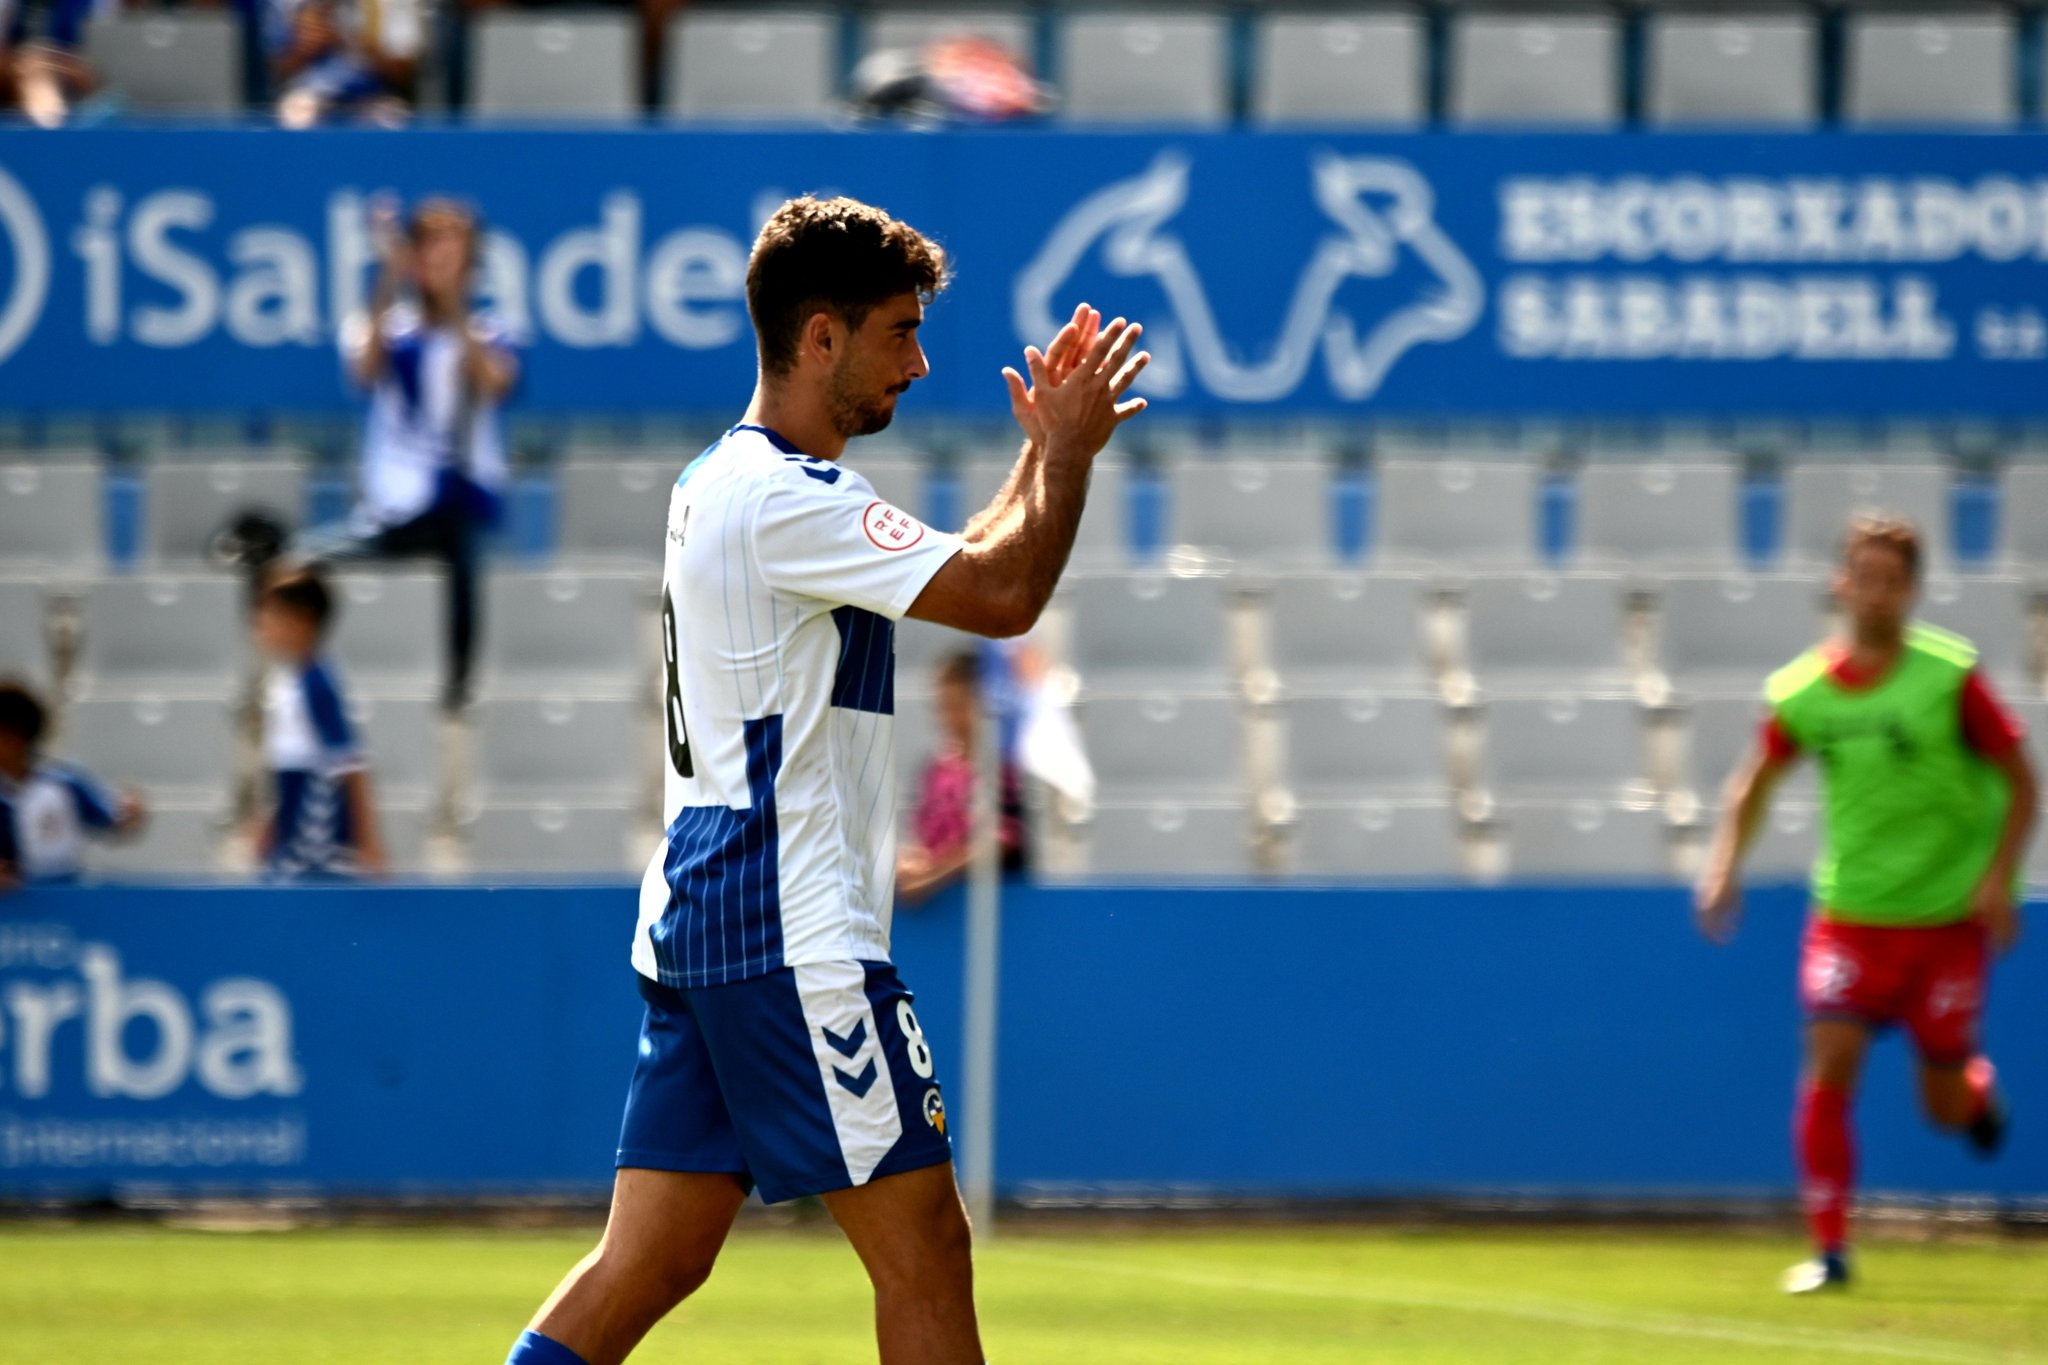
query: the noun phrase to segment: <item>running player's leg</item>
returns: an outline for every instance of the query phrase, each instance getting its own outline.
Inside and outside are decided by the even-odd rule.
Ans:
[[[912,1170],[825,1195],[823,1200],[862,1260],[875,1290],[877,1332],[882,1365],[981,1365],[984,1360],[974,1308],[970,1228],[950,1163]]]
[[[1801,1197],[1817,1253],[1823,1257],[1846,1255],[1848,1212],[1854,1184],[1855,1164],[1852,1110],[1869,1041],[1869,1026],[1855,1019],[1815,1019],[1807,1024],[1806,1057],[1795,1125],[1795,1143],[1800,1175]]]
[[[1966,1133],[1979,1152],[1990,1156],[2000,1147],[2004,1134],[2004,1107],[1996,1086],[1996,1070],[1981,1048],[1980,1027],[1988,980],[1989,958],[1981,929],[1972,923],[1930,932],[1906,1021],[1920,1057],[1920,1082],[1923,1105],[1932,1124],[1945,1130]]]
[[[611,1213],[601,1243],[572,1270],[536,1314],[507,1365],[527,1365],[520,1351],[527,1348],[533,1365],[618,1365],[659,1320],[706,1281],[746,1194],[739,1180],[729,1175],[622,1168],[617,1173]],[[547,1352],[549,1344],[574,1353],[568,1360]]]

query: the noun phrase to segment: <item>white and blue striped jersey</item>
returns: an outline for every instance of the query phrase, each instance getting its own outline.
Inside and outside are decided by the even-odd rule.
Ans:
[[[886,502],[854,468],[809,457],[765,427],[736,426],[684,470],[670,496],[661,610],[665,668],[665,836],[645,874],[631,960],[640,974],[674,988],[707,987],[813,962],[887,960],[895,865],[894,625],[961,544]]]
[[[275,807],[270,867],[278,876],[345,875],[354,871],[358,836],[342,779],[363,766],[339,686],[329,665],[316,659],[303,664],[277,664],[270,669],[265,688],[263,746],[273,782]]]
[[[29,883],[70,881],[80,876],[84,844],[88,834],[110,830],[117,824],[115,797],[84,771],[64,764],[40,762],[18,783],[0,775],[0,864],[6,865],[19,880]]]

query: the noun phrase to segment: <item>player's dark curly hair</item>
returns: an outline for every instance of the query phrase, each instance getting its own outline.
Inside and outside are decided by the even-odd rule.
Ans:
[[[1843,543],[1842,561],[1846,565],[1858,550],[1868,547],[1879,547],[1895,553],[1904,563],[1911,579],[1917,582],[1920,576],[1922,553],[1922,543],[1918,530],[1909,519],[1880,513],[1861,513],[1854,518]]]
[[[31,748],[39,742],[47,727],[47,712],[39,698],[26,684],[16,679],[0,679],[0,731],[14,735]]]
[[[803,196],[786,202],[764,225],[752,249],[746,278],[748,306],[757,336],[761,368],[766,375],[785,375],[794,366],[803,322],[820,311],[832,313],[851,329],[858,329],[873,309],[892,297],[911,292],[928,304],[947,284],[948,264],[943,247],[882,210],[852,199]]]

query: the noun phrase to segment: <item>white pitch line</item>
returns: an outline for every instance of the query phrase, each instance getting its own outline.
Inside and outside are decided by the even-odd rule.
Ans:
[[[1722,1318],[1633,1314],[1588,1305],[1542,1300],[1487,1300],[1428,1283],[1393,1281],[1370,1286],[1304,1284],[1225,1275],[1185,1267],[1115,1261],[1021,1247],[1013,1241],[1003,1246],[998,1254],[1057,1261],[1063,1265],[1227,1291],[1252,1292],[1500,1316],[1590,1330],[1622,1332],[1788,1350],[1815,1350],[1850,1355],[1936,1363],[1940,1365],[2036,1365],[2042,1358],[2019,1353],[1972,1351],[1937,1342],[1888,1334],[1882,1337],[1804,1328],[1781,1328]]]

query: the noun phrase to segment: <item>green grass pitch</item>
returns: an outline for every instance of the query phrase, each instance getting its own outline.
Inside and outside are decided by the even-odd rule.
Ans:
[[[1324,1362],[1656,1362],[2048,1362],[2048,1243],[2020,1241],[1878,1242],[1867,1248],[1856,1293],[1817,1301],[1778,1297],[1773,1278],[1800,1250],[1789,1238],[1751,1234],[1519,1230],[1274,1229],[1094,1231],[1066,1224],[1008,1234],[984,1250],[978,1263],[985,1335],[995,1365],[1320,1365]],[[203,1233],[141,1227],[0,1225],[0,1355],[10,1365],[241,1365],[496,1365],[534,1304],[592,1241],[589,1232],[455,1229]],[[831,1232],[742,1227],[706,1290],[658,1329],[634,1360],[702,1365],[839,1365],[874,1359],[866,1286],[853,1256]]]

